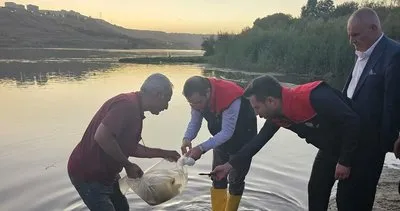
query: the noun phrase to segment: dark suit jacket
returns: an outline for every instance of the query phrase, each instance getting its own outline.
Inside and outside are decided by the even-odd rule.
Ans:
[[[381,147],[383,152],[389,152],[393,151],[393,145],[399,134],[400,110],[400,44],[392,40],[384,35],[373,51],[365,67],[359,80],[352,98],[353,107],[360,116],[362,124],[361,132],[363,137],[358,144],[370,147]],[[351,72],[344,88],[343,92],[347,97],[347,90],[352,76]]]

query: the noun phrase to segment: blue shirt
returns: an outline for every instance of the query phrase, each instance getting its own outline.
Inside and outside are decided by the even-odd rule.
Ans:
[[[239,114],[241,102],[240,97],[234,101],[232,103],[222,114],[222,127],[221,131],[214,136],[209,138],[209,139],[200,144],[201,149],[205,152],[211,149],[213,149],[224,143],[230,139],[234,133],[237,121]],[[195,139],[201,127],[203,118],[201,112],[192,108],[191,111],[191,118],[184,136],[184,140],[191,141]]]

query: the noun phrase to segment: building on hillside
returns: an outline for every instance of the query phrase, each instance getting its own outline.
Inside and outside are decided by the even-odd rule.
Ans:
[[[39,12],[45,15],[54,16],[54,17],[58,16],[61,17],[63,16],[61,12],[60,11],[46,10],[40,10]]]
[[[76,12],[72,10],[71,9],[68,13],[69,15],[76,16],[76,17],[83,16],[78,12]]]
[[[63,10],[59,11],[47,10],[39,10],[39,12],[45,15],[47,15],[55,17],[68,17],[66,16],[72,17],[76,17],[78,18],[82,16],[80,13],[70,10],[70,11]]]
[[[13,2],[5,2],[5,6],[6,8],[17,9],[21,9],[25,10],[25,6],[20,4],[17,4]]]
[[[48,10],[40,10],[38,11],[44,15],[50,15],[50,12],[52,11]]]
[[[6,2],[4,3],[6,8],[16,8],[17,6],[17,4],[13,2]]]
[[[26,6],[27,11],[34,12],[35,13],[39,12],[39,7],[35,5],[29,4]]]

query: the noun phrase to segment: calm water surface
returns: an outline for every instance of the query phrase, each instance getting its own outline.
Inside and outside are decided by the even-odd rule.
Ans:
[[[203,75],[231,79],[243,82],[254,76],[246,74],[232,73],[209,67],[196,65],[150,65],[120,64],[115,61],[121,57],[172,55],[201,55],[201,51],[158,51],[154,50],[128,51],[106,51],[59,49],[1,49],[0,54],[0,94],[1,98],[0,109],[0,176],[0,210],[16,211],[27,210],[87,210],[68,178],[66,168],[67,161],[70,153],[80,139],[93,115],[105,100],[119,93],[137,90],[148,75],[155,72],[165,73],[174,84],[174,93],[168,110],[155,117],[147,112],[143,130],[143,138],[146,146],[179,150],[182,137],[190,117],[189,106],[181,93],[184,81],[189,77],[195,75]],[[316,152],[315,148],[297,137],[293,132],[281,129],[269,143],[254,157],[252,166],[246,181],[246,188],[241,204],[240,210],[279,210],[277,211],[307,210],[307,183],[313,159]],[[211,210],[209,192],[211,181],[206,177],[197,175],[211,170],[212,153],[208,152],[193,167],[189,167],[189,182],[183,193],[172,200],[158,206],[150,207],[132,192],[127,195],[132,210]],[[145,169],[160,159],[139,159],[130,159]],[[204,123],[194,144],[199,143],[210,137]],[[389,155],[387,159],[387,165],[395,166],[393,157]],[[265,122],[259,118],[259,128]]]

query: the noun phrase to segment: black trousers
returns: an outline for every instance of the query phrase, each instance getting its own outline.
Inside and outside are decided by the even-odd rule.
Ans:
[[[345,180],[340,180],[338,183],[336,198],[337,207],[339,211],[368,211],[372,210],[375,198],[376,189],[382,169],[386,153],[381,152],[379,147],[377,148],[370,147],[369,149],[360,149],[353,158],[353,163],[351,169],[350,177]],[[333,156],[332,154],[319,150],[315,158],[308,186],[308,199],[309,211],[325,211],[328,207],[331,191],[335,181],[334,177],[337,161],[337,156]]]
[[[213,187],[216,189],[224,189],[228,187],[228,182],[229,184],[229,193],[232,195],[242,195],[244,190],[245,184],[245,178],[249,171],[252,159],[250,159],[247,161],[242,163],[244,164],[239,167],[241,168],[235,169],[235,168],[230,171],[227,177],[221,180],[213,180]],[[212,169],[219,165],[222,165],[229,161],[231,154],[230,154],[224,150],[219,147],[218,147],[214,149],[213,150],[213,158]]]

